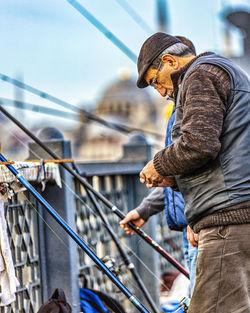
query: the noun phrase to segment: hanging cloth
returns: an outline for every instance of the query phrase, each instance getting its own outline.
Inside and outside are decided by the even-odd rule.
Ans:
[[[8,305],[15,300],[15,296],[16,288],[19,284],[15,276],[15,272],[9,242],[7,232],[7,226],[4,213],[4,202],[0,199],[0,291],[1,289],[0,296],[0,306],[4,306]]]

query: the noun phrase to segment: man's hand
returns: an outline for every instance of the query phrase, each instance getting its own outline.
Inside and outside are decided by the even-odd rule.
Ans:
[[[198,246],[199,235],[193,232],[193,230],[189,227],[191,226],[187,226],[187,238],[190,244],[195,247]]]
[[[142,183],[146,183],[147,188],[158,187],[170,187],[175,185],[175,178],[172,176],[161,176],[155,169],[153,164],[153,160],[150,160],[140,173],[140,182]]]
[[[141,227],[147,222],[143,219],[142,219],[136,209],[134,209],[127,213],[126,217],[121,221],[120,220],[120,225],[127,234],[134,235],[135,233],[135,231],[130,228],[127,223],[129,222],[133,222],[134,225],[138,227]]]

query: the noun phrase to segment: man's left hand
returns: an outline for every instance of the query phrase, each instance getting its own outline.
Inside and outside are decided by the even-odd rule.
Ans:
[[[155,169],[153,164],[153,160],[151,160],[143,169],[140,173],[140,182],[142,183],[146,183],[146,185],[148,188],[157,187],[170,187],[175,185],[175,178],[172,176],[167,176],[165,177],[160,175]]]
[[[194,232],[188,224],[187,229],[187,238],[190,244],[195,247],[198,246],[199,236],[199,234],[194,233]]]

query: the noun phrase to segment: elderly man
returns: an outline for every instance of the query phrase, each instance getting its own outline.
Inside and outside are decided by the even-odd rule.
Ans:
[[[204,53],[195,57],[186,46],[175,37],[162,33],[156,33],[147,39],[141,49],[138,61],[138,67],[139,77],[137,83],[138,88],[153,86],[162,96],[173,95],[175,99],[176,116],[172,132],[173,143],[168,147],[158,152],[140,173],[140,181],[147,184],[148,188],[177,185],[185,200],[185,216],[190,226],[194,231],[189,233],[189,240],[192,244],[196,244],[197,238],[195,234],[199,233],[199,250],[194,291],[188,312],[191,313],[250,312],[250,156],[250,81],[248,76],[230,60],[210,52]],[[123,223],[123,228],[128,231],[128,225]]]
[[[139,227],[146,223],[151,216],[160,212],[165,209],[167,223],[169,228],[173,230],[182,231],[183,239],[183,249],[185,261],[189,271],[190,281],[190,296],[192,293],[195,281],[196,263],[198,252],[198,247],[190,244],[187,239],[187,222],[184,215],[184,201],[180,192],[172,190],[170,187],[159,188],[154,189],[148,196],[144,198],[137,208],[129,212],[126,217],[121,223],[121,227],[129,221],[134,222]],[[168,120],[165,141],[165,147],[169,146],[172,142],[171,133],[175,117],[175,108],[174,106]],[[196,50],[194,45],[188,38],[181,36],[175,36],[184,44],[189,47],[191,54],[196,55]],[[127,233],[135,234],[132,230],[128,228]],[[139,225],[138,222],[138,216],[139,218]]]

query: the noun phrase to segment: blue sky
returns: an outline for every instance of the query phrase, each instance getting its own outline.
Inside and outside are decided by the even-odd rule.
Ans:
[[[106,86],[117,78],[119,69],[126,67],[136,78],[136,65],[116,47],[101,33],[82,16],[65,0],[1,0],[0,5],[0,37],[2,45],[0,50],[1,68],[1,73],[17,78],[23,78],[24,82],[78,106],[84,103],[86,107],[97,100]],[[170,34],[183,35],[192,39],[197,48],[198,53],[209,50],[223,53],[224,48],[223,37],[224,24],[221,17],[223,6],[242,6],[250,9],[250,0],[225,1],[219,0],[202,1],[194,0],[168,0],[169,30]],[[131,49],[137,55],[140,47],[148,36],[147,32],[140,28],[122,8],[116,0],[80,0],[78,1]],[[157,32],[156,11],[156,1],[152,0],[126,0],[153,29]],[[25,92],[24,99],[28,102],[59,108],[59,107],[49,102]],[[1,97],[13,98],[14,92],[13,87],[5,83],[0,82],[0,93]],[[241,52],[240,46],[241,34],[235,30],[233,34],[234,50],[237,55]],[[48,126],[55,121],[42,115],[38,119]],[[37,119],[28,119],[26,123],[31,124]]]

